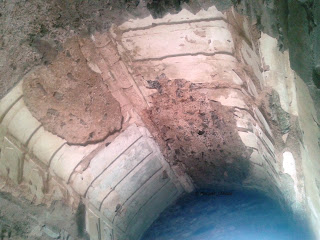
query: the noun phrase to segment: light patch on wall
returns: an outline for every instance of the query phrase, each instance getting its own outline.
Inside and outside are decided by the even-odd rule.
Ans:
[[[296,195],[296,199],[299,203],[300,202],[303,200],[303,197],[301,193],[299,192],[298,187],[298,182],[296,168],[295,160],[291,152],[286,151],[286,152],[283,153],[283,172],[286,173],[290,175],[294,182],[294,188]]]

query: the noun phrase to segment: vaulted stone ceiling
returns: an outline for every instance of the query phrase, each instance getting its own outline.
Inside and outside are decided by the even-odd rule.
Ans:
[[[319,42],[319,12],[317,1],[184,1],[77,1],[54,1],[34,1],[1,2],[2,47],[1,92],[3,97],[0,102],[0,144],[1,148],[0,173],[4,190],[28,199],[34,203],[49,205],[56,201],[62,201],[72,209],[85,207],[85,228],[91,239],[139,239],[163,210],[184,194],[199,189],[221,190],[256,189],[290,207],[295,213],[307,217],[319,239],[320,214],[319,117]],[[23,233],[35,237],[44,233],[37,231]]]

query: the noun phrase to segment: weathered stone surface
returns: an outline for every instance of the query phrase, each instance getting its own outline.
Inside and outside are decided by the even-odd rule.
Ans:
[[[45,129],[65,139],[70,143],[75,144],[85,144],[100,141],[121,128],[122,118],[119,103],[115,100],[107,89],[103,87],[101,77],[92,71],[88,66],[84,57],[81,52],[78,40],[74,38],[67,41],[64,47],[64,51],[59,53],[55,61],[47,67],[41,67],[29,74],[24,80],[24,99],[28,107],[32,113],[43,125]]]
[[[30,111],[28,110],[26,106],[25,106],[19,110],[12,119],[8,127],[8,131],[18,140],[23,144],[27,144],[30,139],[35,132],[40,127],[41,123],[31,115]]]
[[[122,43],[134,58],[134,60],[150,59],[154,59],[156,60],[170,56],[206,54],[210,55],[219,52],[225,52],[232,53],[233,47],[233,41],[230,33],[227,28],[227,24],[223,21],[213,21],[209,23],[205,22],[192,23],[173,25],[168,25],[158,26],[145,30],[130,31],[123,34],[122,39]]]
[[[99,230],[100,221],[99,217],[94,214],[90,209],[87,209],[86,214],[86,230],[89,234],[90,235],[90,239],[95,240],[99,240],[100,233]]]
[[[74,188],[79,194],[84,195],[94,180],[107,168],[125,152],[131,146],[139,139],[143,136],[142,135],[136,125],[133,125],[129,127],[121,134],[111,143],[100,151],[93,157],[89,163],[80,164],[71,178],[71,183]]]
[[[103,213],[107,218],[112,220],[129,206],[125,205],[129,199],[135,194],[137,190],[144,187],[145,184],[150,184],[149,179],[155,174],[161,170],[162,166],[158,158],[153,159],[152,158],[147,161],[137,168],[128,176],[126,180],[120,183],[115,190],[111,192],[104,200],[101,207],[103,209]],[[159,186],[161,181],[166,181],[164,182],[171,180],[168,178],[163,178],[163,172],[159,178]],[[117,206],[121,206],[121,209],[117,210]]]
[[[134,169],[144,160],[152,153],[152,150],[148,144],[143,139],[139,140],[131,147],[124,152],[110,164],[104,172],[95,179],[91,186],[88,190],[87,197],[92,204],[99,210],[103,201],[117,186],[123,179],[127,177],[130,172]]]
[[[281,108],[279,96],[274,90],[271,95],[270,100],[269,102],[272,113],[272,120],[276,123],[278,124],[280,129],[283,134],[287,133],[290,129],[291,125],[290,120],[290,115]]]
[[[78,146],[74,146],[64,145],[57,153],[52,160],[50,167],[50,171],[51,171],[62,179],[67,183],[68,182],[71,175],[80,162],[88,155],[98,147],[97,143],[96,145],[89,145],[86,147]]]
[[[8,93],[5,97],[1,99],[0,106],[0,121],[1,119],[1,122],[5,115],[14,104],[17,101],[21,98],[23,94],[22,87],[22,82],[20,82],[13,90]]]
[[[1,146],[0,165],[0,170],[1,176],[6,177],[10,179],[17,184],[21,183],[22,178],[24,154],[23,153],[18,147],[7,138],[5,138],[3,144],[3,146]]]
[[[51,133],[47,131],[42,127],[33,135],[28,145],[28,149],[29,148],[31,153],[35,155],[38,159],[44,163],[44,164],[49,166],[50,162],[50,161],[54,155],[66,142],[66,141]]]
[[[46,188],[45,190],[45,186],[47,179],[47,171],[41,167],[29,158],[24,159],[23,170],[23,175],[22,179],[24,183],[24,184],[30,193],[30,200],[36,204],[39,204],[43,202],[44,195]]]
[[[168,160],[173,164],[184,164],[187,172],[193,179],[198,187],[209,187],[218,186],[223,183],[227,185],[238,184],[246,177],[247,171],[249,164],[246,160],[248,153],[235,128],[236,124],[231,109],[222,105],[218,102],[208,101],[207,96],[201,93],[201,89],[209,86],[191,83],[183,80],[171,80],[163,78],[158,80],[160,85],[159,93],[153,95],[153,102],[154,106],[148,112],[148,116],[161,139],[162,150]]]

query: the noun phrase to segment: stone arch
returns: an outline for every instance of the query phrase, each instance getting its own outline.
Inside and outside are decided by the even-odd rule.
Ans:
[[[274,196],[281,202],[290,206],[297,212],[304,211],[306,200],[317,226],[318,211],[309,190],[305,190],[305,183],[302,177],[307,158],[317,158],[303,146],[303,141],[312,142],[319,134],[317,127],[310,128],[305,123],[304,113],[309,118],[316,116],[311,98],[307,94],[304,101],[299,99],[309,91],[290,67],[288,52],[278,52],[276,40],[262,33],[260,39],[256,39],[248,21],[232,10],[222,14],[214,6],[194,14],[185,9],[177,14],[169,14],[160,19],[154,19],[150,16],[125,22],[118,26],[114,25],[109,32],[93,34],[90,38],[76,39],[88,72],[99,77],[99,84],[107,89],[105,93],[113,97],[121,110],[121,117],[114,119],[119,124],[102,137],[90,142],[90,135],[75,141],[77,134],[72,134],[72,142],[54,127],[48,127],[44,115],[37,115],[36,96],[29,83],[34,79],[49,77],[46,73],[48,67],[42,67],[28,74],[0,103],[1,135],[1,150],[0,173],[22,187],[25,196],[39,203],[49,203],[55,200],[63,200],[75,208],[82,200],[86,207],[86,229],[92,239],[138,239],[163,210],[185,192],[190,192],[197,188],[253,188]],[[49,92],[48,82],[39,91]],[[319,152],[319,146],[310,144],[315,153]],[[302,108],[302,102],[308,105],[308,109]],[[301,135],[302,128],[308,135]]]

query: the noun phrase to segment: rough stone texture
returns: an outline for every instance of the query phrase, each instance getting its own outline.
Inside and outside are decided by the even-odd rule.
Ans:
[[[34,206],[24,199],[19,199],[15,196],[2,192],[0,195],[0,202],[1,210],[0,215],[1,219],[0,224],[1,231],[0,238],[4,239],[25,240],[52,240],[54,236],[59,236],[61,240],[86,239],[78,235],[77,228],[77,221],[73,213],[66,205],[59,203],[55,203],[48,209],[44,206]],[[47,216],[50,212],[50,217]]]
[[[73,36],[82,35],[88,36],[97,30],[104,31],[108,29],[112,23],[120,23],[128,19],[133,15],[143,16],[148,12],[146,7],[137,9],[136,0],[102,1],[88,1],[70,0],[72,1],[56,0],[51,1],[35,0],[28,1],[20,0],[13,1],[0,1],[0,8],[0,99],[20,81],[23,76],[39,64],[48,64],[55,59],[57,52],[61,51],[62,46],[66,39]]]
[[[24,100],[32,113],[43,125],[49,131],[65,139],[72,144],[85,144],[100,141],[121,128],[122,120],[119,103],[114,99],[106,87],[104,86],[101,78],[89,68],[83,55],[80,49],[78,38],[74,38],[67,41],[64,47],[64,51],[59,53],[56,59],[47,67],[42,67],[29,74],[24,80]]]
[[[319,78],[315,70],[316,66],[319,64],[320,54],[319,44],[320,18],[320,0],[298,1],[291,1],[287,0],[275,1],[271,0],[267,1],[245,0],[241,1],[235,1],[237,10],[242,13],[250,16],[252,23],[254,23],[265,33],[277,39],[279,49],[282,50],[288,49],[290,58],[291,67],[307,85],[314,102],[318,104],[320,99],[319,96]],[[318,107],[317,112],[317,117],[320,118],[320,111]]]
[[[235,123],[232,108],[224,107],[218,102],[208,100],[206,95],[201,93],[201,89],[211,87],[205,85],[195,84],[181,80],[171,80],[164,78],[158,80],[159,86],[159,93],[152,95],[154,107],[148,110],[148,115],[162,140],[165,148],[163,150],[168,160],[174,165],[182,163],[186,168],[187,173],[191,176],[196,184],[200,188],[217,187],[239,185],[246,177],[249,166],[246,160],[250,154],[246,149],[241,140],[235,127]]]

